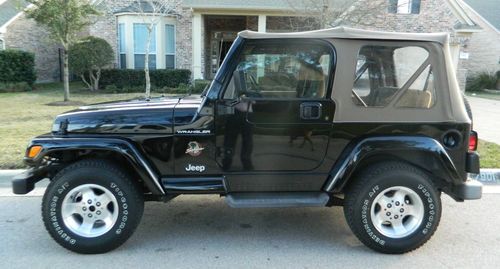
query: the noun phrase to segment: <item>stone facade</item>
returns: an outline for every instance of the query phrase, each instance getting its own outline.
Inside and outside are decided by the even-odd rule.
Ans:
[[[35,57],[35,67],[37,74],[37,82],[47,82],[58,81],[60,77],[59,47],[50,37],[48,32],[44,28],[37,26],[33,20],[25,18],[24,13],[8,26],[3,38],[5,42],[6,49],[18,49],[34,53]]]
[[[471,76],[481,72],[486,72],[493,73],[500,70],[500,32],[493,27],[475,12],[470,10],[469,14],[474,21],[482,28],[482,30],[473,34],[473,36],[466,45],[467,52],[469,52],[469,59],[463,61],[462,66],[463,68],[468,70],[468,75]]]

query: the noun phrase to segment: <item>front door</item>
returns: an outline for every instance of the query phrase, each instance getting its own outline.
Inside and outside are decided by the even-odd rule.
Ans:
[[[275,40],[245,41],[237,64],[227,85],[222,99],[217,106],[217,145],[220,150],[218,163],[227,174],[253,174],[249,182],[245,182],[247,189],[252,182],[264,183],[258,177],[269,178],[273,173],[288,174],[288,179],[293,174],[313,170],[321,164],[325,156],[332,124],[334,109],[334,102],[329,96],[332,82],[331,77],[334,55],[331,45],[323,41],[283,40]],[[292,185],[285,180],[281,180],[283,184]],[[305,183],[298,181],[297,187]]]

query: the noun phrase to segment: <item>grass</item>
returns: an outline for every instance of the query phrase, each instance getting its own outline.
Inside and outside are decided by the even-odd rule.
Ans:
[[[23,158],[27,144],[32,137],[42,134],[50,132],[55,115],[74,109],[78,106],[49,106],[45,104],[63,100],[63,92],[61,83],[49,83],[47,84],[37,84],[35,90],[30,92],[12,93],[0,93],[0,169],[8,169],[23,168],[22,158]],[[83,84],[79,83],[73,83],[70,85],[71,93],[71,100],[89,104],[108,101],[129,99],[142,96],[140,93],[112,94],[96,93],[91,92],[84,88]]]
[[[500,100],[500,94],[495,94],[484,92],[466,92],[466,95],[469,96],[477,97],[482,98],[494,100]]]
[[[478,151],[480,155],[481,168],[500,168],[500,145],[482,140],[480,140],[478,146]]]
[[[65,111],[74,109],[78,106],[49,106],[45,104],[61,101],[63,97],[63,91],[60,83],[39,84],[33,92],[11,93],[0,93],[0,169],[6,169],[23,168],[22,158],[23,158],[27,144],[32,137],[42,134],[50,132],[52,123],[55,116]],[[88,91],[79,83],[71,83],[71,100],[81,102],[88,104],[116,100],[121,100],[133,98],[142,96],[138,93],[116,94],[94,93]],[[478,150],[481,155],[481,168],[500,168],[500,145],[480,140]]]

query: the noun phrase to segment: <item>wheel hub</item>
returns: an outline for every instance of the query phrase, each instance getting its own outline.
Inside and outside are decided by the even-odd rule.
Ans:
[[[381,234],[391,238],[401,238],[412,234],[421,225],[424,215],[424,207],[423,202],[419,195],[414,191],[406,187],[398,186],[384,189],[374,200],[371,209],[371,219],[374,226]]]
[[[63,201],[61,212],[63,221],[67,228],[77,235],[84,237],[96,237],[104,234],[110,230],[115,224],[118,218],[118,203],[114,195],[107,189],[99,185],[93,184],[84,184],[73,189],[67,193]]]

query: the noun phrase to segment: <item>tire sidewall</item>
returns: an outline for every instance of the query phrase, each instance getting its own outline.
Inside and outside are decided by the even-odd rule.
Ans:
[[[434,188],[432,184],[421,175],[405,171],[398,171],[396,172],[388,172],[380,175],[363,189],[357,203],[356,208],[361,209],[354,216],[361,226],[361,232],[365,234],[364,238],[379,247],[393,251],[405,251],[410,249],[414,246],[419,245],[428,240],[438,226],[441,212],[441,204],[439,194]],[[399,186],[406,187],[416,192],[422,201],[424,208],[424,216],[418,228],[410,235],[400,238],[390,238],[380,233],[373,224],[371,217],[371,209],[375,199],[380,194],[389,188]]]
[[[139,212],[138,206],[131,202],[131,197],[133,190],[119,177],[102,169],[84,167],[67,172],[55,181],[51,183],[44,196],[44,200],[42,213],[45,220],[47,228],[56,241],[70,249],[78,248],[79,250],[91,248],[100,248],[122,243],[120,238],[128,238],[127,234],[131,234],[136,227],[131,222],[130,214]],[[61,209],[63,201],[68,193],[75,188],[85,184],[95,184],[107,189],[114,195],[118,205],[118,217],[116,222],[110,230],[104,234],[96,237],[83,237],[72,232],[63,222]]]

